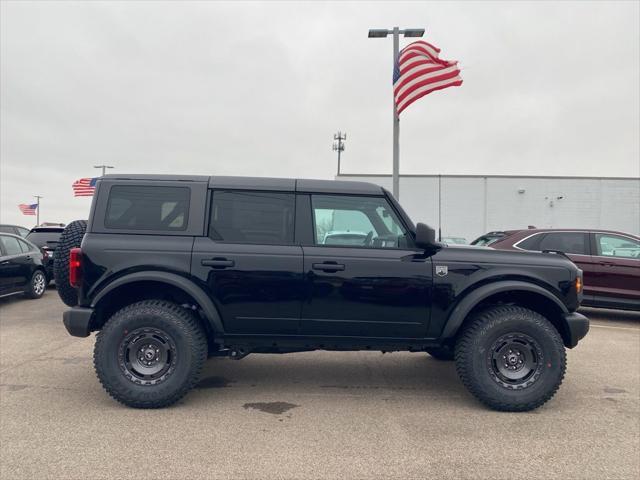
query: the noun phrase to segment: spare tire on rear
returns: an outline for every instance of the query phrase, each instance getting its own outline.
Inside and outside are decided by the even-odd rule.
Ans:
[[[77,290],[69,284],[69,257],[71,248],[79,248],[86,230],[87,220],[77,220],[68,224],[63,231],[58,244],[56,248],[54,260],[54,275],[57,291],[60,297],[65,304],[69,306],[75,306],[78,302]]]

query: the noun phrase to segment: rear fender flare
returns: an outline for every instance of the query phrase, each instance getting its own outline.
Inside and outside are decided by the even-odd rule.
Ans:
[[[139,272],[128,274],[115,280],[97,294],[91,303],[91,307],[95,308],[104,297],[117,288],[127,284],[143,281],[153,281],[170,285],[175,287],[183,291],[189,295],[198,303],[211,327],[216,334],[224,334],[224,328],[221,318],[217,309],[207,294],[198,286],[189,280],[179,275],[173,273],[157,271],[159,272],[147,271],[149,272]]]
[[[489,284],[479,287],[471,292],[459,302],[449,316],[446,324],[442,332],[441,338],[446,339],[453,338],[457,333],[467,316],[472,309],[485,299],[497,293],[508,291],[525,291],[538,294],[550,300],[566,314],[568,310],[561,300],[552,293],[544,288],[535,284],[515,280],[513,281],[502,281]]]

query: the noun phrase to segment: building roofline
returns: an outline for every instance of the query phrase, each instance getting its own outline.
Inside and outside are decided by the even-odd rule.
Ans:
[[[539,179],[567,179],[590,180],[640,180],[640,177],[607,177],[585,176],[564,176],[542,175],[489,175],[467,174],[399,174],[400,178],[486,178],[516,178]],[[336,178],[345,177],[373,178],[380,177],[391,178],[391,174],[375,174],[365,173],[361,174],[353,173],[339,173]]]

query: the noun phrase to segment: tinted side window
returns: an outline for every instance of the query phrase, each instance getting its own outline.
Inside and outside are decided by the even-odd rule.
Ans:
[[[213,197],[210,221],[210,236],[215,240],[236,243],[266,244],[279,245],[292,244],[294,240],[294,223],[295,201],[294,194],[244,191],[215,191]]]
[[[602,256],[609,256],[621,258],[640,258],[640,242],[634,240],[630,238],[608,234],[596,234],[597,255]]]
[[[157,230],[178,231],[187,229],[190,195],[190,189],[186,187],[142,186],[128,186],[121,185],[111,187],[104,222],[106,228],[137,230]]]
[[[532,236],[523,240],[517,244],[518,247],[525,250],[540,251],[540,244],[545,235],[543,234],[536,234]]]
[[[0,232],[5,233],[15,234],[14,227],[6,225],[0,225]]]
[[[29,231],[30,230],[17,226],[19,227],[15,227],[17,231],[20,236],[25,237],[28,235]]]
[[[23,253],[17,239],[13,237],[6,236],[2,236],[0,239],[3,243],[5,255],[18,255]]]
[[[544,235],[544,237],[540,242],[538,250],[557,250],[565,253],[587,255],[589,254],[587,239],[587,234],[579,232],[551,232]]]
[[[18,242],[20,246],[23,253],[26,253],[34,250],[32,246],[27,243],[23,241],[19,240]]]
[[[316,245],[337,246],[357,246],[371,248],[403,248],[407,246],[406,232],[400,221],[384,197],[373,197],[338,195],[312,195],[312,204],[315,234],[315,241]]]

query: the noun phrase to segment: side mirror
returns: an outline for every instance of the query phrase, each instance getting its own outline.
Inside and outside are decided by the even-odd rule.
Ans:
[[[415,241],[417,246],[421,248],[428,249],[433,249],[438,247],[436,241],[436,237],[435,230],[427,225],[422,223],[417,223],[416,228],[416,236]]]

